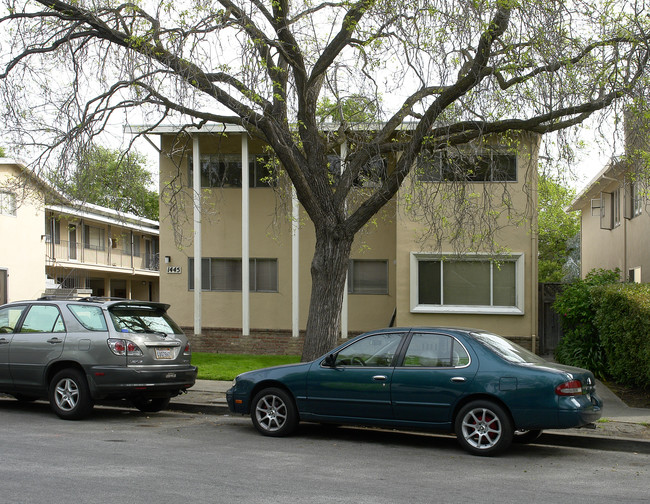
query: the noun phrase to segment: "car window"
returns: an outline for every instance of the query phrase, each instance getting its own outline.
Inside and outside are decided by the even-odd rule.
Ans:
[[[94,331],[107,331],[107,325],[101,308],[96,306],[69,304],[68,307],[75,317],[87,330]]]
[[[30,309],[25,318],[20,331],[22,333],[40,333],[65,332],[65,327],[58,307],[51,305],[33,305]]]
[[[499,335],[483,332],[471,334],[477,341],[491,350],[502,358],[510,362],[517,363],[546,363],[544,359],[533,353]]]
[[[16,305],[14,306],[8,306],[0,309],[0,334],[4,334],[13,333],[20,317],[27,307],[26,305]]]
[[[157,307],[139,306],[120,306],[108,309],[115,329],[119,332],[148,333],[183,334],[182,330],[178,327],[174,321],[167,315],[165,311]]]
[[[335,363],[336,366],[366,366],[381,367],[390,366],[397,348],[402,338],[402,334],[396,333],[380,334],[372,335],[357,341],[342,349],[337,355]]]
[[[417,333],[413,334],[405,355],[403,365],[407,367],[458,367],[468,365],[470,360],[469,356],[465,348],[454,338],[446,335],[429,333]]]

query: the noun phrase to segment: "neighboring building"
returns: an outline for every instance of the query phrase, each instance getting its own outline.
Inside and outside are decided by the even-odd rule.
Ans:
[[[46,246],[45,235],[45,214],[43,197],[47,190],[46,186],[36,179],[30,179],[19,185],[10,183],[25,175],[23,165],[11,159],[0,158],[0,243],[0,303],[24,299],[33,299],[42,295],[46,284],[45,261]],[[26,190],[28,197],[22,198]]]
[[[90,204],[77,205],[67,200],[44,182],[31,174],[22,163],[9,159],[0,159],[0,238],[4,244],[0,249],[0,302],[37,298],[45,294],[68,294],[74,291],[89,295],[151,300],[159,300],[158,222]]]
[[[627,114],[626,119],[626,138],[625,155],[618,157],[614,157],[574,200],[568,210],[579,211],[581,215],[580,249],[581,253],[581,278],[594,269],[620,269],[624,280],[640,283],[650,283],[650,215],[647,211],[648,179],[647,169],[641,168],[645,163],[642,151],[647,151],[648,133],[648,125],[638,124]]]
[[[173,304],[170,313],[189,333],[194,332],[194,349],[230,352],[300,352],[300,338],[306,325],[311,284],[310,268],[315,242],[313,227],[302,208],[290,218],[292,203],[290,195],[283,202],[265,178],[264,144],[247,136],[242,128],[224,125],[208,126],[184,133],[173,127],[158,127],[152,133],[161,136],[160,174],[161,208],[160,246],[163,259],[161,280],[161,300]],[[413,220],[400,201],[405,201],[408,183],[357,238],[352,250],[347,290],[342,316],[342,336],[386,326],[435,325],[473,327],[500,333],[529,347],[536,348],[537,308],[537,246],[535,224],[538,136],[524,136],[517,153],[498,154],[499,149],[486,150],[475,166],[478,181],[471,197],[493,192],[498,198],[509,199],[517,210],[530,212],[526,221],[510,226],[508,212],[503,212],[495,239],[505,253],[495,256],[485,252],[457,255],[450,244],[434,251],[418,242],[425,225]],[[419,183],[445,185],[445,163],[437,158],[424,171],[418,170]],[[193,188],[193,158],[200,159],[201,198],[196,198]],[[195,292],[195,249],[200,244],[202,291]],[[242,258],[249,257],[249,293],[242,289]],[[497,167],[503,172],[498,184],[489,182]],[[389,171],[394,160],[383,161]],[[193,208],[202,212],[193,219]],[[249,170],[242,172],[242,159]]]
[[[46,209],[46,270],[48,277],[64,288],[89,290],[91,295],[157,301],[159,297],[158,222],[87,203],[80,207],[47,204]]]

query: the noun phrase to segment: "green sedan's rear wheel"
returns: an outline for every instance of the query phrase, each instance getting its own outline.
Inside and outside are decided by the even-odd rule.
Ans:
[[[292,397],[285,391],[279,388],[266,388],[257,393],[253,399],[251,407],[251,419],[256,429],[263,435],[279,437],[291,434],[297,427],[299,418]]]
[[[501,407],[491,401],[479,400],[468,403],[460,410],[455,421],[455,432],[460,445],[472,454],[486,456],[494,455],[504,451],[510,446],[513,438],[513,428],[509,417]]]

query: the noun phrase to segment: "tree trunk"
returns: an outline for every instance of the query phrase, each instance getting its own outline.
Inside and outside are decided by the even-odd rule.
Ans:
[[[334,231],[317,230],[316,245],[311,267],[312,284],[310,305],[302,357],[302,362],[312,360],[324,354],[335,346],[340,332],[341,310],[350,253],[353,237],[340,237]]]

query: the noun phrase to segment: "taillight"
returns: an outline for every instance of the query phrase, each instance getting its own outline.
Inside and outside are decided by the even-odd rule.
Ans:
[[[581,395],[583,394],[582,383],[578,380],[573,380],[566,382],[559,385],[555,388],[555,394],[562,396],[570,396]]]
[[[191,353],[191,350],[189,341],[188,341],[183,351],[183,354],[188,355]]]
[[[142,350],[134,343],[132,341],[120,339],[109,339],[107,342],[110,349],[115,355],[121,355],[142,356],[143,354]]]

